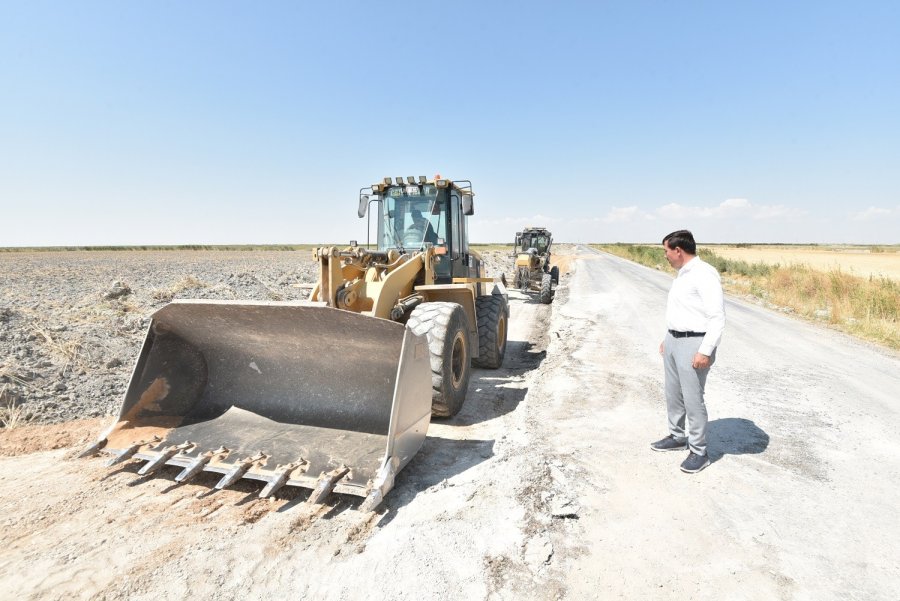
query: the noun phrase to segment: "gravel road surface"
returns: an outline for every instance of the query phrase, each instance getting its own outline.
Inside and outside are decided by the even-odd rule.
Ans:
[[[560,337],[550,345],[542,369],[551,376],[542,399],[546,440],[566,465],[583,470],[578,496],[583,506],[578,532],[559,560],[572,598],[713,599],[900,599],[900,516],[896,505],[900,494],[900,361],[897,354],[732,298],[726,300],[728,326],[707,384],[711,466],[696,476],[679,472],[682,454],[650,452],[648,443],[667,434],[662,393],[662,363],[657,348],[665,330],[664,311],[670,276],[620,259],[580,249],[582,257],[567,289],[567,302],[555,307],[551,330]]]

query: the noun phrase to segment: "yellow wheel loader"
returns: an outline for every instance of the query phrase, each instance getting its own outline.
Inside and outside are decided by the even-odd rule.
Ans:
[[[466,220],[474,212],[471,182],[409,177],[384,180],[360,191],[358,217],[377,216],[377,243],[364,248],[353,242],[346,248],[325,247],[314,250],[321,274],[307,302],[265,302],[176,300],[154,313],[118,418],[83,455],[110,454],[109,465],[132,459],[147,461],[138,472],[143,477],[168,464],[182,468],[174,480],[180,484],[202,472],[220,473],[217,490],[244,478],[265,482],[259,496],[267,497],[284,485],[311,488],[310,502],[319,503],[332,491],[365,497],[361,510],[374,509],[393,486],[394,478],[422,446],[432,416],[454,416],[464,403],[472,364],[488,368],[500,367],[506,350],[508,305],[504,281],[486,277],[480,256],[468,247]]]
[[[516,234],[514,245],[515,249],[515,287],[525,292],[531,291],[539,293],[540,301],[545,304],[551,303],[555,292],[555,287],[559,281],[559,270],[557,266],[551,266],[550,262],[552,239],[552,233],[544,227],[529,227]]]

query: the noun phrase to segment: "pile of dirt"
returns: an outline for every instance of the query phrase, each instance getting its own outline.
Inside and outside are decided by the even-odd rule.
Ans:
[[[111,421],[108,417],[76,420],[60,424],[39,424],[9,429],[0,430],[0,456],[18,456],[43,451],[47,451],[74,447],[79,448],[86,447],[96,439],[99,432]]]

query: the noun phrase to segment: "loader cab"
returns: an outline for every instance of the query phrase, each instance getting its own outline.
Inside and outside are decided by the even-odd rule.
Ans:
[[[360,200],[360,216],[365,215],[364,204],[372,203],[373,218],[377,213],[377,247],[380,252],[395,249],[407,252],[419,251],[429,244],[433,246],[439,259],[435,266],[436,283],[450,283],[453,277],[477,277],[478,265],[470,254],[468,245],[467,216],[474,212],[471,191],[448,180],[425,181],[391,184],[386,183],[389,178],[385,178],[385,184],[373,186],[374,195]]]

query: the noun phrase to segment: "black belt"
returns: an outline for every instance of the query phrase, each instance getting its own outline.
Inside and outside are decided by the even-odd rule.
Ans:
[[[695,337],[701,337],[705,336],[706,332],[683,331],[667,330],[674,338]]]

